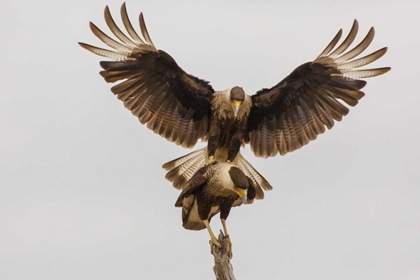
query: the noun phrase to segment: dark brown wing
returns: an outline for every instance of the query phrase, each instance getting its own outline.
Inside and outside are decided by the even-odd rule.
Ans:
[[[181,207],[183,199],[194,193],[205,185],[208,179],[204,176],[205,172],[206,174],[207,166],[200,168],[188,182],[185,187],[186,188],[183,188],[175,204],[176,207]]]
[[[204,176],[207,170],[208,166],[205,166],[198,170],[188,182],[183,189],[176,202],[174,207],[182,207],[182,215],[183,227],[187,229],[194,230],[200,230],[205,228],[204,222],[200,219],[198,211],[198,207],[196,199],[196,193],[200,191],[207,183],[207,178]]]
[[[199,139],[205,136],[209,127],[210,107],[210,99],[214,91],[208,83],[184,72],[170,55],[161,50],[157,50],[153,44],[146,28],[142,13],[139,19],[143,39],[137,34],[128,18],[125,3],[121,7],[122,21],[129,36],[125,35],[116,25],[107,6],[105,10],[105,20],[110,30],[120,42],[113,39],[104,33],[92,23],[90,23],[91,31],[102,41],[114,50],[108,50],[96,47],[83,43],[79,43],[82,47],[95,54],[113,59],[115,61],[103,61],[99,64],[105,70],[100,72],[107,82],[113,83],[122,80],[122,82],[110,89],[139,120],[143,124],[147,124],[147,127],[168,140],[184,147],[193,147]]]
[[[313,61],[301,65],[282,81],[270,89],[262,89],[252,97],[253,106],[249,115],[247,134],[245,140],[250,142],[251,148],[255,155],[261,157],[275,156],[279,153],[283,155],[298,149],[307,144],[325,131],[325,127],[331,129],[335,121],[339,121],[350,111],[345,105],[355,106],[364,95],[361,89],[366,85],[365,81],[359,79],[377,76],[389,71],[390,67],[371,69],[356,69],[362,66],[372,63],[381,57],[386,53],[387,48],[383,48],[362,58],[353,59],[363,52],[370,44],[374,37],[374,31],[372,27],[362,42],[351,50],[346,51],[353,41],[358,31],[358,24],[355,20],[350,33],[340,46],[334,49],[342,34],[341,29],[324,51]]]

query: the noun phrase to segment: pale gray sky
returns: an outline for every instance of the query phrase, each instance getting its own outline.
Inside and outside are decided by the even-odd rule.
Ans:
[[[342,122],[307,146],[284,157],[257,159],[246,149],[246,157],[275,187],[264,199],[249,206],[232,209],[228,222],[234,245],[233,263],[237,279],[420,279],[420,206],[419,129],[420,125],[418,81],[420,74],[418,52],[420,48],[420,4],[415,1],[205,1],[127,1],[128,11],[137,27],[136,17],[143,10],[150,34],[156,46],[170,53],[187,72],[210,81],[216,90],[238,85],[251,94],[262,88],[274,85],[300,64],[315,59],[340,28],[347,32],[355,18],[359,19],[361,40],[372,25],[376,27],[376,38],[368,50],[374,51],[384,46],[389,46],[388,54],[373,65],[393,67],[389,74],[368,80],[363,99]],[[186,231],[182,228],[180,210],[173,206],[179,193],[164,178],[163,163],[188,152],[156,135],[140,124],[113,95],[98,73],[101,58],[87,52],[76,44],[80,41],[103,46],[89,30],[88,22],[92,21],[108,33],[102,11],[107,3],[118,23],[121,0],[95,1],[15,1],[2,2],[0,13],[1,38],[0,75],[0,278],[9,280],[22,279],[62,280],[85,279],[214,279],[207,232]],[[216,232],[221,227],[219,219],[214,219],[211,224]]]

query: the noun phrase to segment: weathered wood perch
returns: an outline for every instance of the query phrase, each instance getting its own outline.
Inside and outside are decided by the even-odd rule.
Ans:
[[[233,272],[233,268],[230,262],[231,257],[233,256],[229,253],[232,252],[231,244],[228,236],[224,236],[223,232],[221,230],[218,237],[218,241],[222,247],[220,248],[215,245],[212,246],[211,251],[212,255],[214,256],[214,260],[215,264],[213,268],[215,275],[217,280],[235,280]]]

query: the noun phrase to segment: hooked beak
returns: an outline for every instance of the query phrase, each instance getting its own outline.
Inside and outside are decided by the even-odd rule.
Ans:
[[[233,100],[231,102],[234,113],[234,116],[237,117],[237,115],[241,106],[242,102],[243,101]]]
[[[241,199],[244,204],[247,202],[247,190],[245,189],[240,188],[236,188],[235,190],[238,195]]]

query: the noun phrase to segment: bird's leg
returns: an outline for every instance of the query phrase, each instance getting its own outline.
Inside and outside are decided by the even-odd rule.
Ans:
[[[208,156],[208,160],[206,164],[208,165],[214,162],[214,156],[218,145],[220,134],[217,133],[217,134],[210,136],[208,140],[207,148]]]
[[[210,249],[211,253],[213,249],[213,245],[215,245],[220,248],[221,248],[221,244],[220,244],[212,231],[208,221],[207,219],[203,221],[208,231],[211,238],[210,243]]]
[[[227,228],[226,221],[228,217],[233,204],[234,200],[226,200],[222,202],[221,202],[219,208],[220,206],[220,217],[225,237],[224,238],[224,242],[225,240],[228,242],[224,243],[226,252],[231,259],[233,255],[232,250],[232,244]]]
[[[210,165],[211,164],[215,161],[214,156],[209,156],[208,161],[207,159],[206,165]]]
[[[221,219],[222,224],[224,233],[224,234],[227,238],[229,235],[227,230],[226,221],[225,219]]]
[[[228,153],[227,162],[233,162],[237,155],[240,149],[241,145],[241,139],[238,133],[235,133],[229,144]]]
[[[225,237],[226,238],[227,238],[229,244],[228,251],[228,255],[231,256],[232,256],[232,244],[229,234],[227,230],[226,221],[227,220],[222,218],[221,220],[222,224]]]

